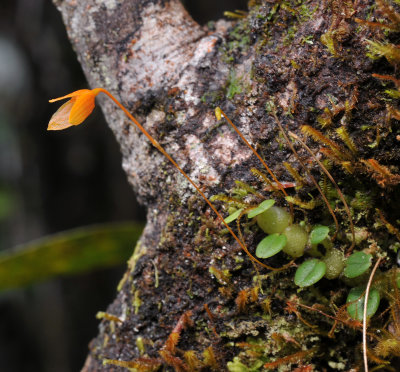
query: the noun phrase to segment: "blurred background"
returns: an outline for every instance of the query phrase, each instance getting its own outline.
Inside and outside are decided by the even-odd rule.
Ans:
[[[68,40],[60,15],[49,0],[1,0],[0,7],[0,252],[47,235],[73,228],[99,223],[117,221],[144,221],[145,211],[139,206],[122,170],[119,148],[99,109],[95,111],[84,125],[65,132],[46,132],[47,123],[57,106],[47,103],[49,99],[86,87],[85,79]],[[125,263],[117,267],[50,280],[21,289],[0,292],[0,371],[8,372],[27,371],[62,372],[79,371],[84,362],[89,341],[96,335],[98,320],[94,317],[97,311],[104,310],[115,297],[117,284],[125,269]],[[246,9],[247,0],[185,0],[184,4],[195,19],[202,24],[221,18],[224,10]]]

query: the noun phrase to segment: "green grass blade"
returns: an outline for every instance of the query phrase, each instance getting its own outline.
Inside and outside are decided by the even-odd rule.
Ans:
[[[131,222],[88,226],[58,233],[17,247],[7,251],[0,252],[0,291],[3,290],[27,286],[43,280],[62,275],[67,275],[85,272],[95,269],[114,266],[125,262],[132,254],[135,244],[143,229],[143,225]]]

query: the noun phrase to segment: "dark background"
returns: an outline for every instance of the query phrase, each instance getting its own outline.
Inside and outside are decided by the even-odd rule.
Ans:
[[[48,99],[61,96],[86,86],[85,79],[67,38],[60,15],[49,0],[1,0],[0,9],[0,250],[56,232],[76,227],[105,222],[144,219],[145,211],[138,205],[121,168],[119,148],[99,109],[83,125],[64,132],[46,132],[47,122],[58,105],[48,103]],[[0,293],[0,372],[28,371],[61,372],[78,371],[83,366],[89,340],[97,334],[96,312],[105,309],[115,296],[117,283],[125,270],[124,266],[46,282],[25,289]],[[202,24],[221,18],[224,10],[246,9],[246,0],[185,0],[185,5],[194,18]]]

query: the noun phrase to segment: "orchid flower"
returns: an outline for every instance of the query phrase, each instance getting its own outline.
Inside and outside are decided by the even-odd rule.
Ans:
[[[82,89],[62,97],[56,98],[49,101],[49,102],[53,102],[65,99],[70,98],[67,102],[62,105],[52,116],[48,125],[48,130],[62,130],[72,126],[81,124],[91,113],[95,106],[95,97],[101,91],[98,89],[89,90],[87,89]]]
[[[129,112],[113,95],[103,88],[96,88],[91,90],[87,89],[78,90],[62,97],[49,100],[50,103],[69,98],[69,100],[60,107],[52,116],[48,125],[48,130],[62,130],[82,123],[92,112],[95,106],[95,98],[100,93],[106,94],[126,115],[135,125],[150,141],[176,168],[192,185],[212,209],[244,251],[245,251],[252,261],[256,262],[262,266],[271,270],[279,271],[287,267],[291,266],[292,262],[279,269],[273,268],[261,262],[249,252],[246,246],[233,231],[224,220],[222,216],[203,192],[186,173],[153,137],[147,131]],[[222,115],[226,115],[221,111]]]

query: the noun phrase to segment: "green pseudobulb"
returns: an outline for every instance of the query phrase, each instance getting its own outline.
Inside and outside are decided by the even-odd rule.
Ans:
[[[292,219],[289,213],[285,209],[276,206],[272,206],[267,210],[256,217],[258,226],[265,232],[268,234],[282,233],[292,222]]]
[[[330,249],[322,259],[323,263],[324,261],[326,265],[326,270],[325,277],[328,279],[332,279],[336,278],[342,273],[345,266],[345,260],[343,252],[337,249]]]
[[[304,229],[304,228],[297,224],[296,224],[286,227],[283,233],[287,238],[287,242],[283,249],[284,252],[292,257],[299,257],[303,255],[306,245],[308,241],[308,233]]]

